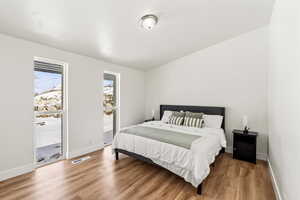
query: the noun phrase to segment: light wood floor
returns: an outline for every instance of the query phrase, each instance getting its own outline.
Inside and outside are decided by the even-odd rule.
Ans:
[[[134,199],[143,200],[147,199],[180,200],[186,199],[193,200],[275,200],[266,162],[260,161],[256,165],[232,159],[230,154],[223,154],[217,158],[215,167],[212,167],[212,171],[209,176],[204,182],[203,187],[203,195],[200,196],[196,194],[196,189],[182,179],[164,169],[147,164],[122,155],[120,161],[115,161],[113,156],[109,147],[104,150],[98,151],[90,154],[93,158],[79,165],[73,165],[68,161],[62,161],[37,169],[35,172],[17,177],[0,183],[0,200],[9,200],[13,199],[22,200],[32,199],[37,200],[43,200],[47,199],[52,200],[61,199],[66,200],[101,199],[122,199],[127,200]]]

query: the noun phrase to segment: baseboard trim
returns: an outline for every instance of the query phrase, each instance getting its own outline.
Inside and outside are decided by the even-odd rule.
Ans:
[[[268,161],[267,160],[267,154],[265,153],[257,153],[257,156],[256,156],[258,160]]]
[[[72,159],[76,157],[77,157],[93,152],[104,148],[104,147],[103,143],[102,145],[96,145],[88,147],[78,150],[67,153],[67,159]]]
[[[3,171],[0,171],[0,181],[2,181],[28,173],[32,172],[35,168],[35,164],[31,163],[33,164],[29,164],[22,166],[18,167]],[[76,151],[70,152],[67,154],[67,158],[70,159],[77,157],[93,152],[104,148],[104,145],[95,145]]]
[[[32,172],[35,168],[34,164],[29,164],[22,166],[18,167],[3,171],[0,172],[0,181],[3,181],[17,176]]]
[[[275,176],[274,172],[269,159],[267,159],[269,170],[269,171],[271,178],[272,185],[275,193],[276,199],[277,200],[283,200],[282,196],[279,189]]]
[[[267,161],[267,155],[268,154],[264,153],[257,152],[256,154],[256,158],[259,160]],[[232,155],[233,151],[233,148],[231,147],[227,147],[226,150],[227,153],[231,153]]]

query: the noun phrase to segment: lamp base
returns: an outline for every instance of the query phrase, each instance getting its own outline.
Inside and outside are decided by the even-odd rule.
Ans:
[[[243,131],[244,134],[248,134],[249,132],[249,128],[246,126]]]

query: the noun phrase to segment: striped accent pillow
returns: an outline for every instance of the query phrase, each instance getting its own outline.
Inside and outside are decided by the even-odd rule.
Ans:
[[[169,122],[167,123],[177,125],[182,125],[183,121],[184,121],[185,113],[183,112],[178,112],[174,111],[169,119]]]
[[[204,122],[203,117],[203,113],[198,113],[186,112],[186,113],[183,124],[185,126],[191,127],[202,128],[203,122]]]
[[[183,125],[185,126],[192,127],[201,128],[203,123],[203,119],[190,117],[186,117],[185,116]]]
[[[171,116],[169,120],[169,124],[180,125],[182,125],[184,118],[185,117],[175,116]]]

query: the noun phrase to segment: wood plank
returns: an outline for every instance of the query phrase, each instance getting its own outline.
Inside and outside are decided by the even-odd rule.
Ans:
[[[57,200],[62,199],[67,200],[120,199],[118,200],[139,199],[188,200],[265,200],[275,200],[275,195],[272,188],[270,176],[269,176],[267,163],[263,161],[257,161],[256,165],[249,163],[232,159],[230,154],[224,153],[216,159],[215,167],[211,167],[211,172],[207,179],[203,182],[203,194],[200,196],[196,194],[196,189],[191,184],[187,183],[181,178],[162,168],[148,164],[120,154],[120,161],[115,161],[111,153],[111,149],[108,147],[103,150],[89,154],[91,159],[77,165],[72,165],[70,160],[66,160],[49,165],[38,169],[31,173],[0,182],[0,200],[27,200],[46,199]]]

